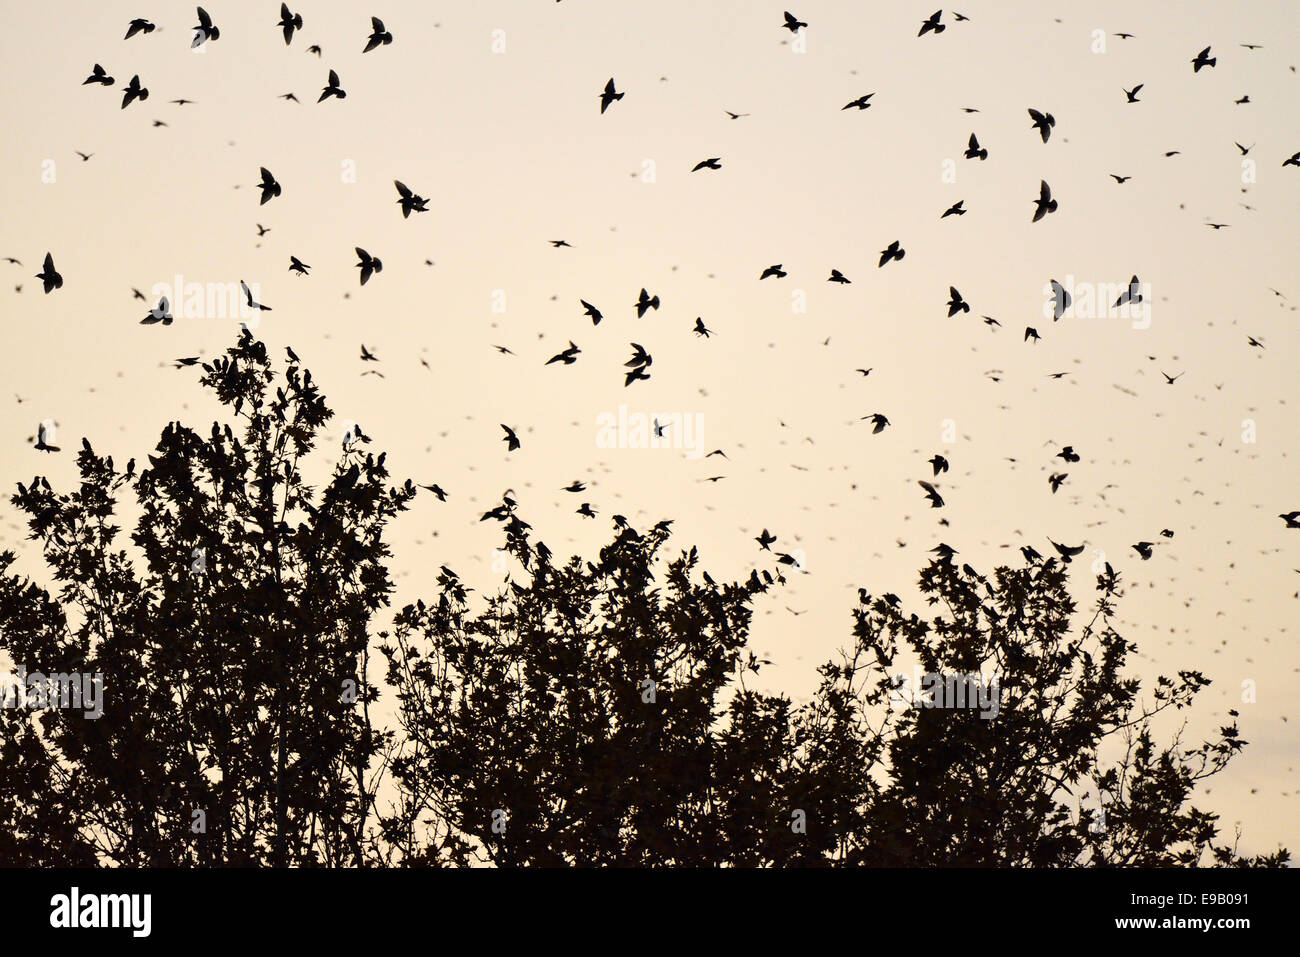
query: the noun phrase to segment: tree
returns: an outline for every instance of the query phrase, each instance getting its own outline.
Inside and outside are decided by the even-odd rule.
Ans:
[[[177,423],[167,425],[145,471],[121,470],[82,440],[79,490],[60,495],[41,477],[14,495],[59,587],[57,596],[8,572],[14,554],[0,555],[0,641],[14,661],[57,672],[103,674],[105,706],[97,720],[70,709],[0,711],[4,742],[0,760],[0,856],[9,863],[163,866],[358,864],[368,857],[377,774],[371,763],[391,742],[370,723],[369,708],[378,693],[367,677],[371,616],[388,601],[385,525],[414,495],[413,487],[390,487],[383,457],[362,453],[363,435],[349,436],[329,483],[319,495],[304,484],[298,462],[310,453],[331,414],[308,372],[291,361],[278,388],[264,346],[245,333],[225,357],[203,366],[202,382],[239,420],[239,433],[215,422],[206,438]],[[133,491],[139,511],[131,553],[120,546],[114,520],[120,495]]]
[[[410,480],[397,487],[359,427],[351,427],[320,491],[302,477],[332,412],[295,355],[280,375],[248,332],[200,377],[238,425],[215,423],[206,437],[171,422],[143,471],[120,469],[82,440],[79,488],[59,494],[40,476],[15,494],[56,590],[14,574],[12,552],[0,553],[0,650],[35,673],[93,679],[60,692],[102,689],[102,709],[0,707],[0,863],[24,865],[215,866],[693,865],[698,866],[956,865],[1285,865],[1287,852],[1245,859],[1217,841],[1217,819],[1188,803],[1197,783],[1223,770],[1243,746],[1235,720],[1199,746],[1160,740],[1165,717],[1188,708],[1208,679],[1193,670],[1156,682],[1148,702],[1123,668],[1133,647],[1111,627],[1120,578],[1106,565],[1092,618],[1077,632],[1065,565],[1037,559],[984,576],[941,556],[920,572],[920,593],[942,613],[928,620],[904,614],[900,598],[859,593],[850,648],[820,667],[817,692],[804,704],[748,686],[766,663],[747,645],[754,604],[784,582],[780,566],[721,584],[703,569],[696,548],[669,556],[670,520],[641,533],[620,518],[596,561],[556,561],[508,497],[488,514],[503,524],[507,576],[496,592],[480,596],[443,565],[434,598],[403,607],[385,628],[391,591],[385,530],[417,493]],[[119,543],[118,502],[129,493],[136,516],[129,548]],[[902,688],[896,672],[915,661],[925,688]],[[372,652],[386,659],[384,688],[370,681]],[[396,728],[381,727],[371,710],[393,708]]]

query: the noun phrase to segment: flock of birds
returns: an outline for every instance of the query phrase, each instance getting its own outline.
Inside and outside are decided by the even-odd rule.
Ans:
[[[618,371],[626,389],[651,379],[655,358],[644,345],[631,342],[631,354]],[[935,453],[927,461],[933,473],[916,481],[930,509],[941,509],[948,505],[938,481],[951,468],[947,456]],[[939,10],[922,20],[916,36],[932,43],[951,26],[969,23],[972,18]],[[1026,212],[1030,223],[1040,223],[1059,210],[1061,204],[1044,178],[1036,196],[1028,197]],[[1026,132],[1047,146],[1058,128],[1058,118],[1047,109],[1028,106]],[[429,211],[430,200],[399,180],[394,180],[395,203],[403,219]],[[371,16],[369,34],[358,31],[355,43],[366,54],[394,44],[394,35],[380,18]],[[627,94],[612,76],[594,93],[599,114],[628,109]],[[1054,496],[1072,476],[1065,468],[1083,461],[1072,445],[1062,445],[1053,457],[1065,465],[1051,468],[1047,483]],[[189,40],[192,47],[220,41],[223,32],[204,8],[199,6]],[[275,202],[286,188],[272,170],[260,165],[254,188],[259,194],[259,209]],[[280,30],[286,47],[292,46],[298,33],[304,29],[304,17],[282,2],[279,21],[265,25]],[[358,285],[362,287],[384,272],[383,260],[363,247],[355,247]],[[1130,546],[1142,562],[1151,559],[1160,545],[1174,538],[1174,530],[1165,527]],[[135,72],[121,88],[121,110],[149,100],[150,90]],[[41,272],[35,275],[47,295],[61,290],[64,281],[51,252],[46,252]],[[644,287],[626,308],[640,319],[661,308],[661,295]],[[545,360],[544,366],[572,367],[579,362],[584,350],[566,335],[568,345]],[[329,68],[316,104],[349,96],[337,71]],[[170,302],[164,297],[139,320],[141,324],[170,326],[174,321]],[[1071,307],[1071,293],[1052,278],[1053,321],[1061,320]],[[948,286],[947,318],[972,314],[972,305],[955,286]],[[907,253],[900,239],[893,239],[878,252],[877,269],[902,261]],[[990,160],[990,151],[972,130],[962,154],[965,160],[980,163]],[[513,498],[507,492],[502,503],[484,513],[481,520],[516,521]],[[139,18],[129,21],[123,39],[147,38],[159,28],[152,20]],[[1218,58],[1209,45],[1189,59],[1192,73],[1217,68]],[[97,62],[81,85],[112,88],[118,81]],[[1057,559],[1066,565],[1084,552],[1086,547],[1047,540]],[[793,36],[814,28],[787,10],[773,29],[784,29]],[[377,351],[361,343],[360,355],[366,375],[383,376]],[[586,298],[578,298],[581,315],[597,328],[607,316],[603,309]],[[722,156],[707,156],[692,165],[691,174],[719,174],[724,168]],[[1142,302],[1142,284],[1135,274],[1114,307]],[[785,280],[789,274],[782,262],[755,269],[760,282]],[[523,447],[519,427],[500,423],[507,455]],[[1146,83],[1114,91],[1120,107],[1148,102],[1138,97]],[[879,435],[893,424],[883,411],[859,417],[869,423],[870,435]],[[842,111],[869,111],[877,94],[873,90],[838,107]],[[241,279],[241,291],[248,309],[268,313],[273,307],[257,301],[253,289]],[[43,424],[31,441],[36,451],[58,453]],[[312,265],[290,254],[287,270],[299,277],[310,277]],[[755,539],[761,552],[772,552],[779,538],[765,527]],[[800,568],[797,549],[773,552],[779,565]],[[963,217],[970,211],[963,200],[947,205],[938,218]],[[856,281],[840,268],[831,268],[826,282],[845,287]],[[1285,529],[1300,529],[1300,508],[1279,513]],[[704,341],[715,333],[698,315],[689,331]],[[949,563],[958,551],[942,541],[930,551]],[[1029,544],[1020,549],[1027,562],[1038,563],[1050,560]],[[1043,339],[1037,327],[1026,325],[1022,341],[1035,344]],[[449,493],[437,482],[421,486],[445,503]],[[574,512],[587,519],[599,514],[591,502],[583,501]],[[577,495],[588,490],[587,481],[575,480],[561,490]],[[1282,166],[1300,168],[1300,153],[1280,157]],[[179,369],[197,364],[198,355],[174,360]],[[1174,386],[1185,373],[1170,374],[1160,371],[1167,386]],[[982,322],[995,331],[1002,323],[992,315],[981,315]],[[1248,348],[1264,350],[1263,337],[1248,336]],[[729,121],[740,121],[752,114],[723,110]],[[566,239],[549,239],[554,250],[573,248]],[[1117,186],[1122,186],[1134,177],[1111,173]],[[503,356],[516,356],[508,345],[492,346]],[[307,54],[323,57],[321,45],[306,46]],[[301,103],[294,92],[277,95],[286,102]],[[196,101],[178,97],[168,102],[183,107]],[[707,457],[729,458],[723,449],[714,449]],[[1261,45],[1243,42],[1240,46],[1254,53]],[[872,367],[854,370],[864,378],[872,374]],[[1136,39],[1131,33],[1117,33],[1123,42]],[[1243,157],[1254,148],[1235,144]],[[668,427],[655,420],[656,437]],[[1217,232],[1230,224],[1207,222]],[[702,480],[715,483],[726,477],[717,474]],[[980,114],[978,108],[962,107],[964,114]],[[84,163],[96,154],[77,152]],[[21,266],[19,259],[7,256],[5,261]],[[146,299],[138,289],[131,290],[136,299]],[[618,514],[616,524],[625,525],[628,519]],[[258,223],[259,237],[270,230]],[[1060,372],[1050,375],[1057,380],[1070,373]],[[354,437],[366,440],[358,428]],[[1235,102],[1250,103],[1248,95]]]

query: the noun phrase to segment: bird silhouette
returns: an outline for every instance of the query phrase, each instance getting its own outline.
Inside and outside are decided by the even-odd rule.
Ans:
[[[382,20],[372,16],[372,31],[362,52],[367,53],[382,45],[390,45],[393,41],[393,37],[391,33],[387,31]]]
[[[1056,280],[1052,279],[1050,283],[1053,299],[1053,315],[1054,321],[1059,321],[1070,308],[1073,300],[1069,292]]]
[[[971,133],[968,142],[968,147],[964,153],[964,157],[968,159],[973,159],[977,158],[982,161],[986,160],[988,156],[988,150],[981,147],[975,133]]]
[[[1051,129],[1055,126],[1056,122],[1054,116],[1050,113],[1043,113],[1031,108],[1027,111],[1032,120],[1032,127],[1039,130],[1043,143],[1047,143],[1051,133]]]
[[[1074,547],[1063,545],[1049,539],[1049,541],[1060,555],[1064,564],[1070,564],[1073,558],[1082,553],[1086,547],[1086,543],[1082,545]]]
[[[503,439],[507,444],[508,448],[508,452],[518,450],[521,446],[515,430],[504,424],[499,425],[503,430],[505,434]]]
[[[301,29],[303,25],[302,15],[291,13],[286,3],[281,2],[280,19],[277,25],[282,28],[283,36],[286,46],[290,44],[295,29]]]
[[[220,36],[220,31],[213,23],[207,12],[201,7],[197,7],[197,15],[199,24],[192,28],[195,32],[191,46],[196,47],[210,40],[216,41]]]
[[[48,453],[55,453],[61,451],[59,446],[50,445],[46,438],[52,438],[52,436],[48,436],[46,425],[42,422],[38,427],[37,439],[34,446],[36,450]]]
[[[918,484],[925,490],[927,499],[928,499],[932,508],[944,507],[944,500],[935,487],[930,482],[923,480],[918,480]]]
[[[692,331],[698,337],[709,338],[712,331],[706,327],[701,317],[696,318]]]
[[[359,260],[355,267],[360,268],[360,285],[364,286],[373,273],[381,273],[383,266],[381,260],[372,256],[365,250],[360,247],[354,247]]]
[[[578,355],[582,352],[570,339],[568,348],[555,355],[546,361],[545,365],[561,362],[567,365],[571,365],[575,363]]]
[[[1154,543],[1146,541],[1141,541],[1131,546],[1141,557],[1143,561],[1149,560],[1152,555],[1152,551]]]
[[[617,100],[621,100],[625,94],[615,90],[614,80],[611,76],[599,97],[600,101],[600,113],[603,115],[611,104]]]
[[[1194,69],[1194,73],[1198,73],[1202,67],[1214,67],[1217,61],[1217,58],[1210,57],[1211,48],[1207,46],[1194,57],[1191,62]]]
[[[785,278],[788,274],[783,269],[781,264],[775,264],[764,269],[760,276],[760,281],[770,277]]]
[[[660,300],[657,294],[652,297],[648,294],[647,290],[643,287],[640,292],[637,302],[634,304],[638,318],[642,318],[648,310],[652,308],[657,311],[660,306]]]
[[[63,277],[55,268],[51,253],[47,252],[44,258],[42,271],[34,277],[42,280],[44,293],[48,294],[55,289],[61,288],[63,284]]]
[[[830,276],[827,281],[839,284],[848,284],[852,281],[847,278],[837,269],[833,268]]]
[[[156,29],[156,25],[149,21],[141,18],[131,19],[126,33],[123,39],[128,39],[138,34],[150,34]]]
[[[1138,84],[1130,90],[1123,89],[1127,99],[1127,103],[1137,103],[1141,102],[1137,96],[1138,92],[1143,88],[1144,84]]]
[[[935,454],[932,458],[927,461],[932,465],[933,472],[933,476],[936,477],[942,472],[947,472],[949,469],[949,462],[943,455]]]
[[[305,276],[309,274],[310,266],[304,263],[295,256],[290,256],[291,263],[288,271]]]
[[[959,291],[954,287],[950,285],[950,298],[947,304],[948,308],[947,316],[950,318],[959,312],[970,313],[970,305],[964,301]]]
[[[784,19],[782,26],[792,33],[796,33],[799,29],[808,27],[807,23],[799,20],[789,12],[785,11],[783,15]]]
[[[251,290],[241,278],[240,285],[245,297],[248,308],[263,311],[272,311],[271,307],[263,305],[254,301]]]
[[[694,172],[702,169],[721,170],[720,157],[713,157],[701,161],[694,166],[691,171]]]
[[[152,308],[140,322],[140,324],[149,325],[160,323],[166,326],[171,325],[174,318],[171,314],[169,301],[166,296],[162,296],[157,305]]]
[[[1052,198],[1050,187],[1045,181],[1041,181],[1039,198],[1034,201],[1036,208],[1031,222],[1037,222],[1048,214],[1056,211],[1058,207],[1057,201]]]
[[[887,417],[880,413],[874,413],[868,416],[864,416],[859,420],[870,420],[873,425],[872,434],[878,434],[884,430],[890,423]]]
[[[941,219],[953,215],[960,216],[965,215],[967,211],[964,207],[964,200],[961,200],[951,206],[941,215]]]
[[[134,100],[138,99],[142,102],[148,99],[149,94],[149,90],[141,86],[138,75],[133,75],[127,87],[124,88],[124,93],[121,108],[124,109]]]
[[[400,181],[394,180],[394,184],[399,194],[398,203],[402,210],[403,218],[409,218],[410,212],[428,212],[427,205],[429,200],[414,193]]]
[[[920,37],[924,35],[928,32],[941,33],[946,29],[946,25],[940,23],[943,10],[937,10],[928,18],[923,22],[917,36]]]
[[[900,245],[900,241],[896,240],[889,244],[887,248],[881,251],[878,263],[878,268],[882,267],[892,260],[897,260],[901,261],[904,257],[906,252]]]
[[[96,62],[93,66],[91,75],[84,80],[82,85],[97,83],[104,86],[112,86],[115,81],[114,77],[107,75],[103,67]]]
[[[317,103],[319,103],[332,96],[341,99],[346,98],[346,93],[341,87],[340,80],[337,73],[332,68],[328,74],[328,84],[323,89]]]
[[[261,197],[259,205],[264,205],[273,198],[281,195],[282,191],[281,185],[277,182],[275,178],[265,167],[260,167],[261,183],[257,185],[261,192]]]
[[[580,299],[580,303],[584,308],[584,314],[592,319],[593,326],[598,325],[604,317],[601,311],[587,301]]]
[[[852,100],[842,107],[842,111],[856,108],[860,111],[864,110],[870,107],[869,99],[876,94],[869,93]]]

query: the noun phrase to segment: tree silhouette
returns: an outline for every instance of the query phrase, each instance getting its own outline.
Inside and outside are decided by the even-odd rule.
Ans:
[[[1147,702],[1123,668],[1132,647],[1111,628],[1120,579],[1107,565],[1092,618],[1077,633],[1065,566],[1040,559],[984,576],[939,557],[920,573],[921,594],[944,613],[929,620],[905,613],[897,596],[859,593],[850,648],[819,669],[820,686],[803,704],[749,687],[765,662],[747,644],[754,604],[784,583],[780,567],[721,584],[701,568],[696,548],[670,555],[670,521],[640,533],[621,518],[595,561],[556,562],[508,497],[489,513],[504,526],[500,590],[480,596],[443,565],[434,598],[403,607],[384,628],[392,587],[384,531],[417,493],[410,481],[396,487],[359,427],[350,427],[319,491],[302,476],[332,412],[295,355],[280,376],[248,331],[200,377],[238,425],[214,424],[207,438],[171,422],[143,471],[121,470],[82,441],[79,489],[59,494],[40,476],[16,493],[56,591],[14,574],[14,553],[0,553],[0,651],[36,672],[103,675],[102,716],[70,708],[0,707],[0,862],[11,865],[224,866],[690,865],[695,866],[955,865],[1115,866],[1284,865],[1287,851],[1249,859],[1218,843],[1217,818],[1188,804],[1197,783],[1221,771],[1243,746],[1234,718],[1212,741],[1187,748],[1180,732],[1158,744],[1165,718],[1189,707],[1207,679],[1193,670],[1156,682]],[[118,500],[129,493],[138,516],[128,547],[119,542]],[[896,673],[909,666],[941,682],[931,694],[901,687]],[[383,689],[370,681],[370,656],[378,650],[387,662]],[[969,677],[971,698],[953,698],[943,680]],[[392,729],[371,713],[394,714]]]
[[[7,572],[14,554],[0,556],[0,639],[13,661],[50,671],[103,673],[105,706],[98,720],[69,709],[0,711],[5,743],[0,769],[0,856],[19,864],[212,865],[357,864],[367,857],[376,781],[372,761],[389,742],[370,722],[369,707],[378,692],[366,677],[370,618],[388,599],[384,526],[414,496],[414,489],[389,487],[383,457],[363,454],[356,435],[319,495],[304,484],[298,461],[310,453],[331,414],[308,372],[292,362],[278,387],[264,346],[246,332],[225,357],[203,366],[202,381],[239,420],[239,432],[215,423],[206,438],[177,423],[168,424],[144,471],[120,470],[82,441],[79,490],[59,495],[40,477],[15,495],[59,588],[57,597]],[[130,552],[118,545],[117,499],[133,490],[140,512]]]

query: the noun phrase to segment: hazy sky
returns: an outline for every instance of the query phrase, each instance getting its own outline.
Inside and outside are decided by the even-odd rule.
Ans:
[[[1290,3],[969,1],[941,35],[915,36],[932,3],[796,2],[804,51],[794,50],[778,3],[618,0],[296,3],[305,27],[285,48],[275,2],[211,2],[221,38],[191,52],[192,5],[69,1],[53,7],[1,0],[0,254],[23,262],[0,265],[5,414],[0,476],[9,487],[40,472],[67,489],[81,435],[120,460],[147,453],[170,418],[206,430],[214,409],[176,357],[216,355],[237,338],[237,322],[203,317],[139,326],[162,284],[249,282],[272,308],[255,332],[279,355],[291,344],[322,386],[339,419],[359,421],[398,478],[442,485],[449,502],[424,495],[392,529],[401,602],[433,593],[432,571],[445,562],[480,589],[491,588],[500,526],[477,519],[513,487],[524,518],[557,554],[595,554],[618,512],[640,527],[673,517],[676,545],[697,545],[715,579],[773,566],[752,539],[766,526],[808,569],[760,604],[752,644],[773,656],[769,688],[805,696],[818,663],[849,642],[856,588],[896,592],[918,612],[915,575],[939,540],[981,571],[1020,559],[1018,545],[1088,544],[1075,566],[1081,602],[1091,602],[1092,562],[1102,551],[1129,584],[1118,627],[1140,646],[1143,676],[1195,666],[1212,677],[1188,734],[1210,734],[1236,706],[1249,747],[1202,801],[1245,827],[1244,852],[1300,845],[1296,623],[1300,537],[1276,516],[1296,508],[1299,168],[1281,166],[1300,146],[1300,7]],[[1149,328],[1119,318],[1043,317],[1046,282],[1123,285],[1135,273],[1144,285]],[[680,448],[601,448],[597,417],[684,415],[708,460]],[[935,481],[948,504],[929,510],[919,486],[937,452],[953,467]],[[650,381],[622,385],[632,341],[654,355]],[[26,440],[43,419],[57,422],[61,455],[41,456]],[[429,212],[401,218],[393,179],[430,198]],[[21,548],[23,530],[7,500],[0,504],[0,546]],[[396,42],[363,56],[371,13],[384,19]],[[47,297],[33,276],[50,250],[65,286]],[[385,270],[360,289],[353,246],[382,258]],[[1031,225],[1040,179],[1049,182],[1060,209]],[[121,110],[121,88],[137,72],[151,97]],[[284,191],[263,207],[254,188],[264,165]],[[600,116],[597,96],[610,75],[626,96]],[[1030,106],[1057,118],[1048,144],[1030,127]],[[333,67],[348,98],[315,103]],[[117,80],[113,88],[80,85],[97,61]],[[574,366],[543,364],[572,340],[583,350]],[[972,311],[946,319],[949,285],[958,287]],[[632,306],[643,286],[663,304],[638,320]],[[156,33],[122,40],[134,16],[156,21]],[[877,269],[878,252],[897,239],[907,258]],[[986,163],[961,157],[972,131],[990,153]],[[1189,60],[1209,43],[1218,65],[1194,74]],[[507,456],[499,422],[516,427],[524,447]],[[877,436],[859,418],[878,411],[892,424]],[[287,272],[291,253],[314,268],[306,279]],[[1130,547],[1140,539],[1160,543],[1146,563]],[[605,313],[597,328],[582,314],[581,297]],[[592,484],[581,496],[558,491],[576,477]],[[780,262],[789,276],[758,281],[763,268]],[[721,157],[722,170],[690,171],[706,157]],[[1255,681],[1258,701],[1242,703],[1242,681]],[[1069,473],[1057,495],[1047,487],[1051,472]],[[840,107],[873,92],[867,111]],[[1068,443],[1083,461],[1053,458]],[[960,199],[969,213],[939,220]],[[692,335],[697,315],[714,335]],[[382,361],[362,364],[362,342]],[[827,283],[834,267],[853,284]]]

